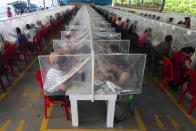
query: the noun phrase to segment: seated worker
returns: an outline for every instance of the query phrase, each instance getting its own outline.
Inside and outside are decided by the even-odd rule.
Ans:
[[[107,51],[109,55],[110,54],[119,53],[119,47],[118,46],[113,44],[114,45],[110,45]]]
[[[29,24],[26,24],[26,30],[25,35],[28,40],[29,43],[33,44],[33,38],[36,33],[35,34],[35,30],[33,30]]]
[[[66,90],[71,86],[72,82],[72,78],[70,78],[66,81],[65,82],[60,84],[61,85],[57,85],[58,81],[68,72],[68,58],[65,56],[57,56],[54,62],[54,66],[49,69],[46,75],[46,76],[43,88],[44,88],[45,93],[48,95],[51,101],[64,101],[69,99],[66,96],[65,98]]]
[[[157,60],[162,60],[163,56],[164,56],[168,57],[171,50],[171,46],[173,42],[173,37],[171,35],[167,35],[165,38],[165,41],[160,43],[161,44],[157,45],[155,49],[156,53]]]
[[[117,22],[116,20],[116,25],[119,26],[120,26],[121,21],[121,17],[118,17]]]
[[[135,48],[138,42],[139,36],[137,33],[138,29],[137,25],[138,27],[138,21],[134,21],[134,23],[133,23],[128,31],[128,38],[130,41],[130,47],[129,52],[134,51],[135,51]]]
[[[168,84],[171,86],[173,90],[177,91],[179,86],[180,86],[185,82],[184,80],[187,69],[190,69],[191,67],[191,58],[193,55],[195,51],[196,50],[192,47],[185,47],[183,48],[179,51],[172,57],[171,62],[173,63],[174,69],[174,80],[169,82]]]
[[[141,48],[143,53],[144,47],[145,49],[145,45],[148,41],[152,41],[153,39],[151,33],[152,35],[152,29],[151,28],[147,28],[144,32],[139,38],[138,40],[137,47]]]
[[[107,71],[107,74],[100,75],[100,80],[105,81],[109,81],[116,85],[117,86],[121,87],[124,90],[129,90],[131,88],[135,88],[136,86],[137,80],[137,76],[134,70],[130,68],[130,66],[122,59],[118,57],[116,58],[118,59],[114,59],[109,62],[111,63],[110,70]],[[127,116],[118,104],[116,104],[115,109],[115,114],[114,123],[116,124],[126,119]]]
[[[167,22],[170,23],[174,22],[173,21],[173,18],[171,16]]]
[[[127,39],[127,35],[128,31],[130,28],[130,21],[131,20],[127,19],[124,24],[123,29],[121,33],[122,33],[122,39]]]
[[[185,28],[190,28],[191,26],[191,18],[189,17],[185,17],[185,20],[183,24],[187,27]]]
[[[21,46],[23,45],[21,45],[24,40],[26,39],[25,35],[21,33],[21,31],[19,27],[17,27],[16,30],[17,35],[15,43],[16,43],[17,51],[18,52],[20,52]],[[26,50],[27,46],[28,45],[24,45],[22,49],[23,51]]]
[[[157,67],[158,69],[158,65],[163,58],[163,56],[169,57],[171,49],[171,46],[173,42],[173,39],[171,35],[167,35],[165,38],[165,41],[160,43],[160,44],[155,47],[154,54],[154,63],[153,76],[158,72]]]

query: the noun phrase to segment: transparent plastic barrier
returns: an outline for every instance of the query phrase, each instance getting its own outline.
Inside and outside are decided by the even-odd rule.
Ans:
[[[90,40],[91,39],[91,35],[88,31],[84,32],[80,31],[70,31],[69,34],[66,32],[62,31],[61,34],[61,40],[72,40],[70,41],[83,40],[81,39],[85,40],[83,39],[87,40]]]
[[[87,29],[90,30],[89,25],[90,24],[87,24],[83,26],[72,26],[74,25],[70,26],[66,26],[65,28],[65,31],[79,31]]]
[[[117,16],[129,18],[131,20],[135,20],[139,21],[138,26],[138,34],[141,35],[144,31],[144,30],[148,28],[152,28],[152,32],[153,40],[152,42],[153,46],[157,46],[160,42],[164,41],[166,35],[172,35],[173,37],[173,43],[172,47],[173,47],[170,54],[170,58],[172,57],[174,53],[180,50],[184,47],[189,46],[191,46],[195,48],[195,44],[193,43],[196,43],[195,37],[196,31],[191,30],[183,28],[174,25],[166,24],[168,23],[163,23],[159,21],[157,21],[132,14],[130,14],[126,12],[114,9],[101,7],[111,12],[113,12],[117,14]],[[195,62],[196,57],[193,57],[193,65]]]
[[[52,60],[50,56],[40,56],[38,57],[41,71],[42,75],[43,85],[45,95],[46,94],[49,96],[59,96],[67,94],[80,95],[84,94],[87,95],[91,95],[92,93],[92,70],[88,70],[92,68],[91,56],[89,55],[55,55]],[[54,63],[51,66],[51,61]]]
[[[62,40],[54,40],[53,43],[53,47],[55,54],[91,54],[91,41],[87,40],[72,41]]]
[[[96,40],[114,40],[112,39],[116,40],[120,40],[121,38],[121,33],[106,32],[105,32],[93,32],[92,36],[93,34],[93,39]]]
[[[93,46],[95,54],[108,54],[106,53],[110,54],[115,53],[113,54],[118,53],[122,53],[129,54],[129,50],[130,42],[129,40],[96,40],[94,41],[93,42]]]
[[[115,28],[107,27],[94,27],[92,30],[96,32],[115,32]]]
[[[100,94],[108,94],[112,93],[120,95],[129,94],[140,94],[142,91],[142,84],[144,72],[144,70],[146,55],[142,54],[121,54],[113,54],[109,55],[107,54],[103,55],[99,54],[101,55],[95,55],[95,85],[94,89],[95,94],[99,93]],[[120,82],[120,78],[122,81],[124,82]]]

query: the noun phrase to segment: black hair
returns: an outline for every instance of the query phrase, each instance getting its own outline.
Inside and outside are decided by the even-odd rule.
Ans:
[[[21,34],[21,31],[19,27],[16,28],[16,33],[19,34]]]
[[[176,24],[182,24],[184,22],[180,21]]]
[[[196,50],[192,47],[185,47],[181,49],[181,51],[187,54],[192,53],[196,52],[194,51]]]
[[[185,21],[190,20],[190,17],[185,17]]]
[[[7,7],[7,9],[10,9],[10,7]]]
[[[144,32],[152,32],[152,28],[148,28],[144,30],[146,31]]]
[[[31,29],[31,26],[28,24],[26,24],[26,28],[29,29]]]
[[[165,41],[168,42],[172,41],[173,39],[172,35],[168,35],[165,37]]]
[[[121,20],[121,17],[118,17],[118,20]]]
[[[173,18],[171,17],[168,19],[171,21],[173,21]]]
[[[55,61],[55,64],[59,67],[60,67],[64,66],[67,62],[67,57],[65,56],[58,56]]]
[[[115,53],[118,53],[119,51],[119,47],[116,45],[113,44],[108,47]]]

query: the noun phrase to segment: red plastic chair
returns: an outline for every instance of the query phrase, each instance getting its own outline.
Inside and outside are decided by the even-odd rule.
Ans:
[[[44,35],[42,35],[46,43],[48,43],[48,27],[44,27],[43,30],[42,34]]]
[[[39,31],[33,38],[33,43],[34,49],[35,47],[37,52],[38,48],[39,46],[40,53],[42,49],[41,40],[41,32],[43,31]]]
[[[193,96],[192,103],[189,109],[189,112],[187,112],[191,115],[194,108],[196,104],[196,78],[195,80],[196,76],[196,71],[194,71],[190,69],[188,70],[189,76],[189,80],[188,85],[186,89],[182,95],[178,103],[180,104],[182,101],[187,92],[188,92]]]
[[[47,109],[50,103],[55,104],[64,104],[64,106],[66,114],[67,120],[69,120],[69,116],[68,105],[66,101],[51,101],[49,97],[48,97],[46,93],[44,93],[43,84],[42,79],[42,75],[40,74],[45,73],[47,72],[43,70],[41,71],[42,70],[38,70],[36,74],[36,79],[40,86],[42,90],[44,97],[44,106],[45,114],[45,118],[47,118]]]
[[[5,49],[5,57],[7,61],[6,62],[6,67],[11,70],[13,76],[15,76],[15,73],[14,69],[15,65],[18,69],[19,72],[20,70],[20,68],[19,68],[16,56],[17,55],[16,50],[16,45],[14,44],[15,45],[11,45]]]
[[[172,63],[168,58],[164,56],[163,59],[164,64],[163,65],[163,71],[162,71],[160,79],[162,79],[164,76],[165,81],[164,79],[164,83],[161,91],[164,92],[166,86],[168,82],[169,81],[174,79],[174,73],[172,72],[174,72],[173,68],[174,68]],[[160,83],[160,80],[159,81]]]
[[[27,49],[28,47],[28,40],[26,39],[24,40],[23,40],[20,46],[20,53],[19,51],[18,56],[23,55],[24,56],[26,65],[28,65],[28,58],[30,62],[31,59]]]

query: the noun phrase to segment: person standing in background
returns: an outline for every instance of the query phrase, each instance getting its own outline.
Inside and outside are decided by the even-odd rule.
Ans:
[[[16,8],[14,8],[14,15],[17,16],[18,14],[18,9]]]
[[[31,11],[29,7],[27,7],[26,11],[27,9],[27,13],[31,13]]]
[[[22,9],[20,13],[20,15],[23,15],[24,14],[24,10]]]
[[[8,18],[11,18],[12,16],[12,14],[10,10],[10,7],[7,7],[7,9],[6,13]]]

